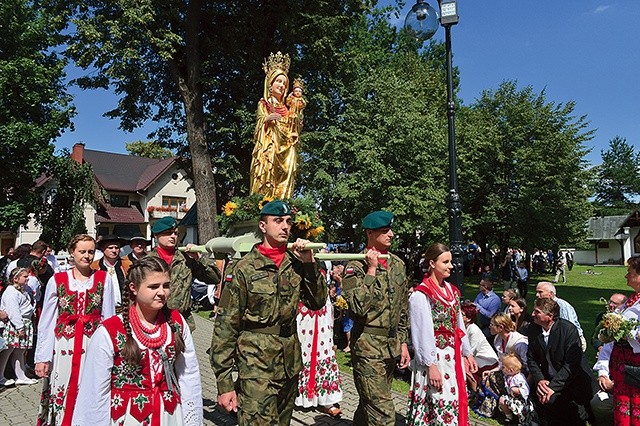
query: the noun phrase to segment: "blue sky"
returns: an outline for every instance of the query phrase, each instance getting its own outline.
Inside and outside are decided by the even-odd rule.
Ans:
[[[536,93],[546,89],[547,100],[559,103],[576,102],[576,115],[587,115],[591,128],[597,129],[595,138],[586,144],[592,151],[586,158],[593,164],[600,164],[600,151],[606,149],[609,141],[616,136],[625,137],[630,144],[640,147],[640,31],[638,24],[640,16],[640,0],[556,0],[552,1],[516,0],[458,0],[460,23],[452,28],[453,63],[460,71],[460,97],[467,106],[485,90],[494,89],[504,80],[517,80],[519,87],[532,86]],[[75,88],[73,92],[78,113],[74,120],[76,130],[64,134],[56,143],[57,148],[70,147],[77,142],[85,142],[86,148],[125,153],[125,143],[146,138],[146,134],[154,128],[151,122],[144,129],[129,133],[118,130],[118,121],[102,117],[103,113],[115,107],[118,98],[106,91],[81,91]],[[401,25],[414,1],[408,0],[400,19],[395,23]],[[440,29],[435,37],[443,40],[444,30]],[[434,7],[437,1],[431,0]]]

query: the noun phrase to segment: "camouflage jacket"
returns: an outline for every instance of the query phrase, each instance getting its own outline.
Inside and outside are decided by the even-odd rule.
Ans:
[[[291,378],[298,374],[302,367],[300,343],[296,331],[296,310],[301,299],[311,309],[317,310],[324,306],[327,296],[327,285],[316,263],[302,263],[291,251],[287,252],[279,268],[269,259],[261,254],[255,247],[235,264],[225,278],[225,283],[217,310],[210,354],[211,365],[216,376],[219,395],[234,390],[231,374],[234,360],[238,367],[238,375],[240,379],[262,378],[271,379]],[[280,329],[287,326],[287,336],[255,331],[267,327]]]
[[[408,284],[404,261],[389,252],[388,269],[379,264],[375,277],[366,274],[367,265],[365,260],[350,261],[344,269],[342,284],[342,293],[349,305],[349,317],[354,320],[351,342],[353,355],[370,358],[394,358],[401,354],[401,344],[407,342],[408,334],[408,322],[407,318],[408,304]]]
[[[215,284],[220,283],[221,275],[215,264],[215,260],[211,258],[208,254],[203,254],[198,261],[189,256],[185,256],[182,252],[176,250],[170,266],[171,271],[170,294],[167,304],[170,309],[176,309],[186,317],[191,309],[191,290],[193,277],[206,283]],[[148,255],[159,257],[155,248]]]

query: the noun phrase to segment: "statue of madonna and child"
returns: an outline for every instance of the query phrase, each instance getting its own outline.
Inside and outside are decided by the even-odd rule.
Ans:
[[[306,101],[303,97],[304,84],[300,78],[294,80],[292,93],[287,96],[289,85],[288,73],[290,64],[290,56],[277,51],[276,55],[272,53],[264,62],[263,69],[266,75],[264,82],[263,96],[258,103],[257,120],[254,135],[254,146],[252,157],[250,176],[250,194],[258,193],[273,199],[288,199],[293,195],[295,174],[297,169],[299,137],[303,123],[303,111],[306,105]]]

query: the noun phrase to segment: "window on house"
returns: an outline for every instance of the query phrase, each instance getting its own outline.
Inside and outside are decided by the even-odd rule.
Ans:
[[[111,194],[110,197],[110,202],[111,206],[116,207],[128,207],[129,205],[129,195]]]
[[[602,248],[604,249],[609,248],[609,242],[599,242],[598,244],[598,248]]]
[[[162,203],[163,207],[169,207],[178,211],[179,210],[186,209],[186,198],[184,197],[162,196]]]

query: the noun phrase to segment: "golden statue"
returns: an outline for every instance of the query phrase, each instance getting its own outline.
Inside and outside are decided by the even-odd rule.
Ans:
[[[293,195],[294,183],[298,158],[297,147],[299,140],[299,134],[302,128],[303,110],[307,103],[302,97],[303,84],[301,80],[296,79],[294,86],[294,91],[289,98],[286,97],[289,85],[288,73],[290,64],[290,55],[279,52],[270,56],[264,61],[263,68],[266,74],[263,95],[258,104],[257,119],[254,135],[254,149],[252,155],[250,178],[250,194],[258,193],[268,197],[279,199],[289,198]]]

